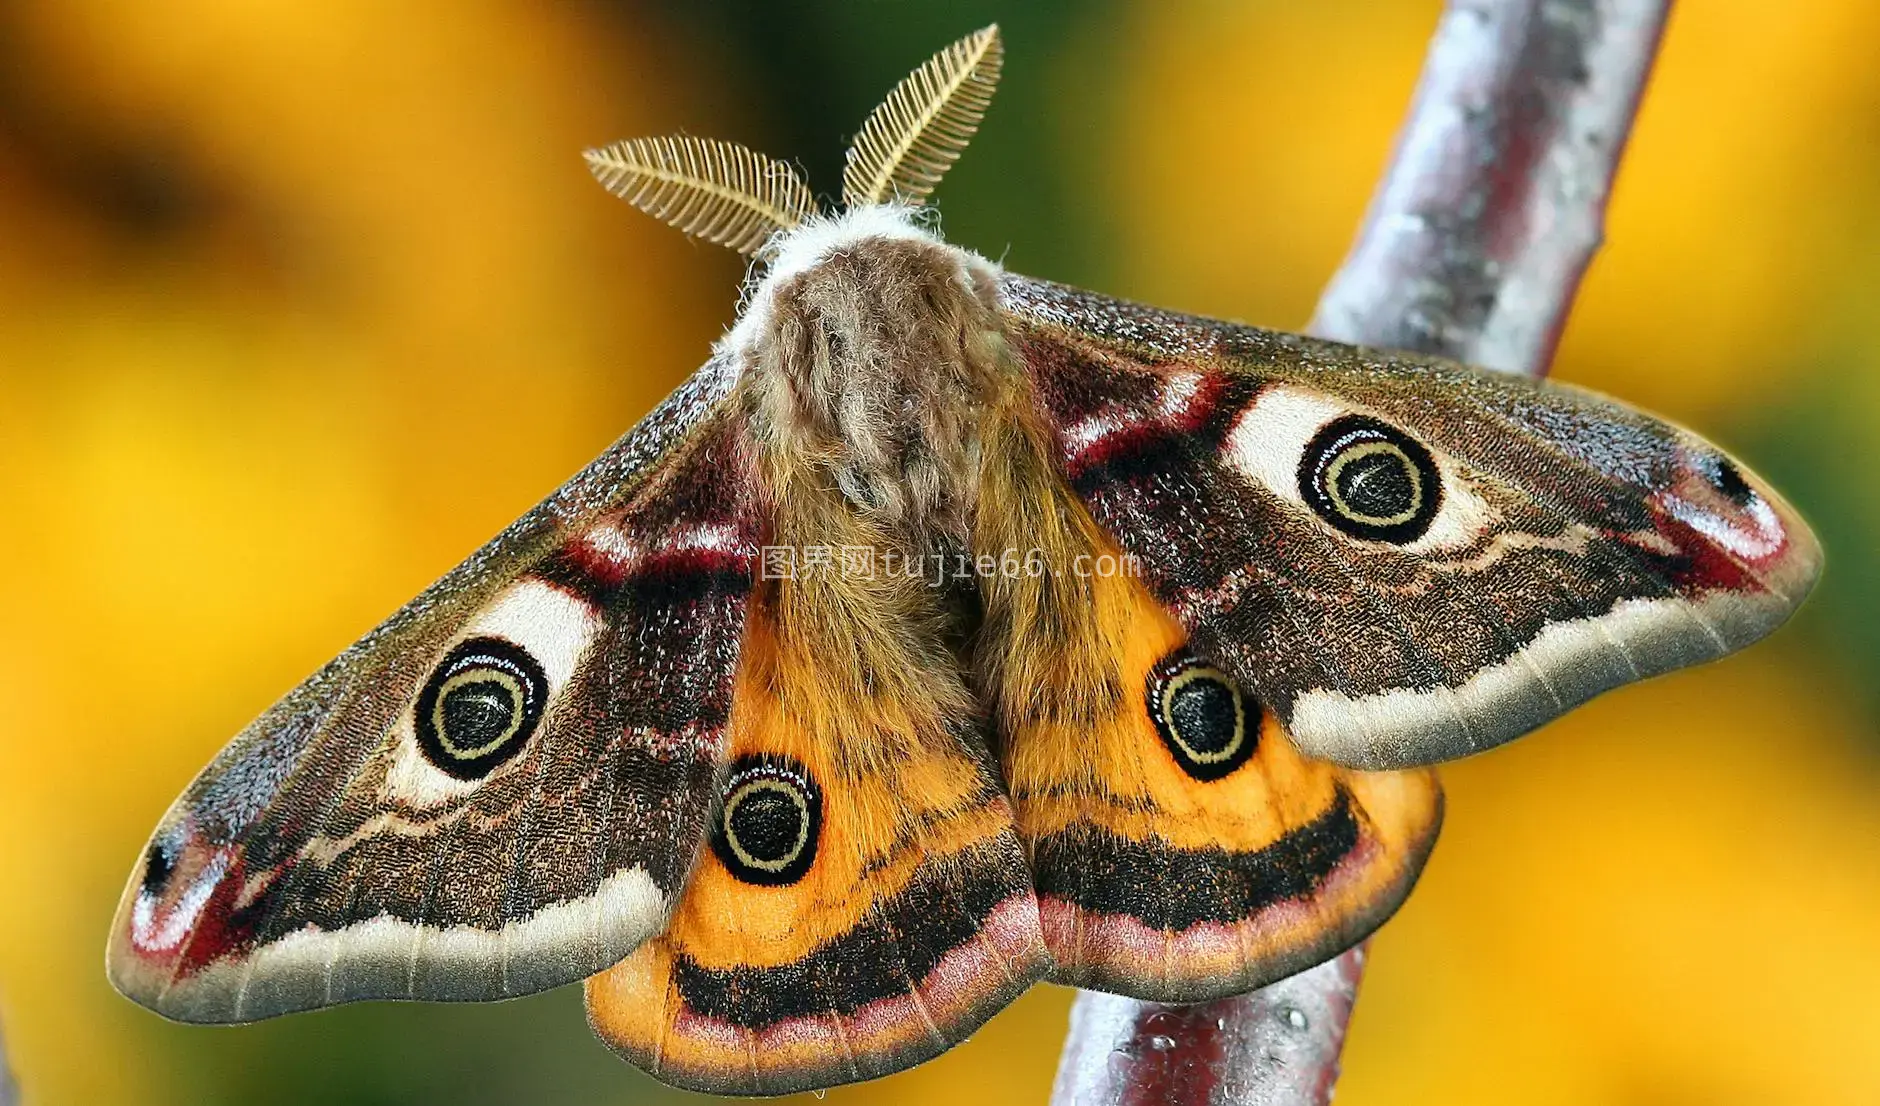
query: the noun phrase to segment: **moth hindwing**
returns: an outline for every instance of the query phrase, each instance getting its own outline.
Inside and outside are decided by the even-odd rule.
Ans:
[[[1176,1003],[1250,990],[1340,952],[1387,918],[1412,887],[1441,823],[1442,795],[1427,764],[1510,740],[1602,690],[1740,648],[1778,626],[1812,586],[1820,556],[1808,529],[1765,483],[1693,433],[1573,389],[1155,310],[1014,275],[940,237],[916,212],[984,114],[1003,58],[996,27],[936,54],[863,124],[845,176],[846,211],[822,215],[794,169],[735,145],[689,138],[632,140],[588,155],[605,186],[685,231],[757,257],[742,315],[700,371],[592,466],[238,734],[163,819],[132,877],[113,927],[110,978],[130,997],[181,1020],[237,1021],[362,998],[497,999],[584,978],[591,1025],[613,1048],[669,1083],[725,1093],[772,1094],[874,1077],[937,1055],[1040,978]]]

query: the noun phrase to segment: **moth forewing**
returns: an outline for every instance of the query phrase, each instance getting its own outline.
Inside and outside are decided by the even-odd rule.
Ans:
[[[177,1020],[242,1021],[369,998],[498,999],[568,983],[606,967],[662,927],[703,833],[757,545],[734,424],[726,419],[731,377],[711,362],[573,481],[250,724],[189,787],[156,829],[122,898],[107,956],[110,978],[125,995]],[[663,660],[683,653],[693,662],[678,672]]]
[[[1820,568],[1820,549],[1804,521],[1765,483],[1697,435],[1606,399],[1559,385],[1164,312],[1014,276],[1004,282],[1005,301],[1071,484],[1108,534],[1136,556],[1155,598],[1194,634],[1198,647],[1273,708],[1307,753],[1365,769],[1404,768],[1464,756],[1518,737],[1606,689],[1733,652],[1780,626],[1808,592]]]

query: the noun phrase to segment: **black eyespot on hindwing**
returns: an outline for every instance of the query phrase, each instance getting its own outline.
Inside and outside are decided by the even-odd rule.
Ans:
[[[438,665],[420,693],[414,710],[417,745],[435,767],[460,780],[479,780],[520,752],[539,723],[547,696],[547,681],[541,666],[528,652],[503,638],[483,637],[464,641],[450,651]]]
[[[1352,537],[1400,544],[1413,541],[1427,531],[1441,503],[1441,477],[1428,450],[1421,443],[1380,420],[1360,415],[1347,415],[1326,423],[1306,446],[1299,468],[1299,490],[1306,503],[1329,524]]]
[[[821,822],[821,792],[805,768],[794,760],[780,756],[764,755],[743,758],[733,764],[724,786],[722,806],[711,837],[712,850],[734,877],[749,883],[772,886],[793,883],[807,873],[815,857]]]
[[[1147,710],[1160,737],[1182,770],[1197,780],[1212,781],[1226,777],[1249,760],[1257,747],[1261,716],[1259,703],[1242,693],[1236,683],[1221,670],[1201,660],[1183,646],[1166,657],[1151,670],[1146,681]]]

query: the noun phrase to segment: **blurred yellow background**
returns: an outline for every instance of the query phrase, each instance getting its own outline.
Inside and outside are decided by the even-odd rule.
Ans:
[[[1412,89],[1437,2],[845,3],[333,0],[318,4],[19,0],[0,5],[0,850],[0,1024],[29,1103],[626,1103],[677,1098],[588,1040],[575,988],[499,1006],[364,1005],[231,1030],[175,1027],[115,996],[100,966],[110,911],[146,833],[193,773],[253,714],[577,469],[697,364],[735,306],[738,260],[656,225],[591,185],[578,151],[622,136],[680,131],[743,141],[804,164],[825,196],[836,188],[843,139],[890,84],[939,45],[996,17],[1007,30],[1007,81],[980,138],[938,195],[949,236],[1021,270],[1183,309],[1296,328],[1347,247]],[[1450,822],[1421,887],[1377,941],[1347,1050],[1340,1104],[1861,1104],[1880,1103],[1880,493],[1871,451],[1880,417],[1880,6],[1869,0],[1706,0],[1679,6],[1617,190],[1608,240],[1568,331],[1557,372],[1682,419],[1735,447],[1809,513],[1830,549],[1828,578],[1798,623],[1746,656],[1608,696],[1529,740],[1448,769]],[[1070,993],[1039,987],[961,1048],[914,1072],[829,1095],[834,1102],[1044,1102]]]

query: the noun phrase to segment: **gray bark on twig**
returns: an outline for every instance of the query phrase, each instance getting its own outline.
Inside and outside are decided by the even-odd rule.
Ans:
[[[1324,293],[1309,330],[1326,338],[1434,354],[1510,372],[1544,375],[1583,274],[1600,242],[1607,198],[1668,15],[1670,0],[1452,0],[1437,29],[1391,166],[1376,193],[1356,245]],[[1248,996],[1190,1007],[1163,1006],[1088,992],[1077,998],[1052,1097],[1054,1106],[1322,1106],[1329,1102],[1366,952],[1362,947]]]
[[[1439,25],[1392,165],[1378,190],[1356,245],[1325,291],[1310,329],[1323,337],[1434,354],[1505,371],[1544,375],[1584,271],[1601,241],[1607,198],[1666,19],[1670,0],[1454,0]]]
[[[1162,1006],[1102,993],[1081,992],[1073,1008],[1070,1029],[1053,1092],[1053,1103],[1113,1103],[1122,1106],[1146,1106],[1163,1103],[1322,1103],[1329,1100],[1338,1072],[1338,1057],[1362,972],[1365,949],[1363,945],[1325,963],[1247,995],[1193,1006]]]

